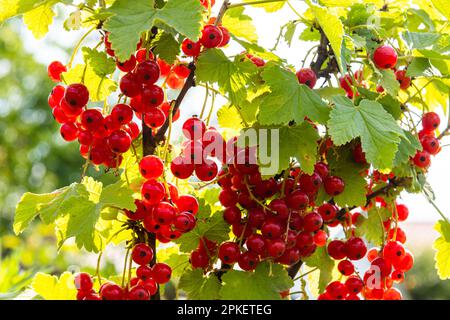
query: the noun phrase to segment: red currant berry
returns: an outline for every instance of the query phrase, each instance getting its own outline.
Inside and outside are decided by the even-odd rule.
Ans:
[[[178,178],[181,179],[186,179],[190,177],[193,174],[194,170],[194,165],[189,159],[182,156],[178,156],[172,160],[170,168],[173,175]]]
[[[163,184],[154,180],[149,180],[145,182],[144,182],[141,188],[141,192],[143,199],[144,202],[150,205],[155,205],[159,203],[165,196],[165,189]]]
[[[318,174],[321,178],[323,181],[329,174],[329,170],[328,165],[322,162],[319,162],[314,165],[314,172]]]
[[[234,242],[223,242],[219,248],[218,254],[219,258],[223,263],[230,264],[234,264],[238,259],[240,255],[240,249],[238,244]]]
[[[409,210],[407,206],[403,204],[396,204],[397,217],[400,222],[404,221],[408,218],[409,214]]]
[[[264,238],[271,239],[275,239],[281,236],[283,231],[281,224],[273,221],[268,221],[263,224],[263,225],[261,229],[261,234],[262,234]]]
[[[170,279],[172,274],[172,270],[167,264],[163,263],[156,263],[152,268],[152,276],[156,283],[161,284],[167,283]]]
[[[327,250],[330,257],[336,260],[340,260],[346,257],[347,253],[346,252],[346,245],[343,241],[337,240],[332,240],[328,245]]]
[[[158,289],[158,285],[154,279],[152,277],[141,282],[141,284],[148,292],[151,296],[156,294],[156,293]]]
[[[318,212],[321,216],[324,221],[327,222],[334,220],[338,212],[338,208],[334,205],[329,203],[325,203],[318,208]]]
[[[331,298],[332,299],[338,300],[342,300],[346,297],[347,293],[347,289],[345,285],[338,281],[333,281],[335,282],[331,282],[327,287],[326,290],[328,294]]]
[[[223,213],[223,217],[226,222],[231,225],[233,225],[239,223],[241,220],[241,212],[238,207],[234,206],[233,206],[225,208]]]
[[[67,141],[73,141],[77,139],[78,135],[78,129],[76,125],[72,122],[67,122],[62,125],[60,129],[60,133],[63,139]]]
[[[101,286],[100,291],[100,295],[103,300],[122,300],[124,297],[124,293],[123,289],[119,286],[113,283],[106,283]]]
[[[167,202],[160,202],[155,208],[153,212],[155,220],[162,225],[167,225],[171,224],[177,214],[177,211],[174,206]]]
[[[195,173],[198,179],[199,179],[204,182],[213,180],[217,175],[218,171],[218,167],[216,163],[214,161],[210,160],[206,160],[204,163],[195,165]]]
[[[206,48],[212,48],[216,47],[222,42],[223,36],[221,31],[217,26],[211,25],[207,25],[203,28],[202,33],[202,35],[200,39],[200,43]]]
[[[413,161],[416,166],[420,168],[428,168],[431,162],[431,158],[429,153],[425,151],[418,151],[415,156],[414,155]]]
[[[325,189],[326,193],[332,196],[336,196],[340,194],[344,191],[345,187],[345,183],[344,182],[341,178],[333,176],[330,176],[325,179],[324,184]]]
[[[303,192],[299,190],[295,190],[287,196],[287,205],[288,205],[290,209],[297,210],[305,210],[307,207],[309,203],[309,197]]]
[[[346,243],[346,247],[345,251],[347,256],[350,260],[359,260],[363,258],[366,254],[367,252],[367,248],[364,242],[361,238],[357,237],[351,237]]]
[[[305,231],[309,232],[313,232],[318,230],[322,227],[323,221],[323,220],[320,214],[313,212],[304,216],[303,221],[303,227]]]
[[[349,276],[353,274],[355,270],[353,263],[347,260],[341,260],[338,265],[338,269],[341,274],[345,276]]]
[[[312,89],[315,85],[317,80],[317,77],[315,73],[312,69],[308,68],[305,68],[301,69],[296,73],[299,83],[304,84]]]
[[[91,291],[93,287],[93,282],[91,277],[88,273],[82,272],[75,275],[74,279],[74,283],[77,290],[87,292]]]
[[[150,299],[150,295],[148,291],[142,286],[141,286],[138,285],[131,288],[127,295],[128,300],[148,300]]]
[[[201,252],[198,250],[196,250],[192,252],[190,256],[190,260],[191,264],[194,269],[198,268],[205,269],[208,267],[209,263],[209,258],[206,252]]]
[[[161,127],[166,121],[166,117],[163,111],[159,108],[150,108],[144,115],[144,121],[145,125],[153,129],[155,129]]]
[[[395,66],[397,62],[397,54],[393,47],[386,45],[385,45],[378,47],[374,52],[373,56],[373,60],[376,66],[381,69],[389,69]]]
[[[175,218],[173,222],[175,228],[180,231],[183,232],[187,232],[193,229],[194,229],[195,225],[196,225],[196,221],[192,214],[184,212],[183,212],[178,215]]]
[[[422,124],[424,131],[428,132],[432,132],[439,128],[440,123],[440,119],[439,115],[434,112],[429,112],[425,114],[424,115],[422,119]]]
[[[240,255],[238,261],[239,266],[242,270],[247,271],[251,271],[255,269],[259,263],[260,261],[258,255],[255,254],[251,252],[245,252]]]
[[[439,153],[441,149],[439,139],[435,138],[437,137],[430,136],[426,135],[428,136],[424,136],[420,141],[422,145],[424,151],[425,151],[432,155],[435,155]]]
[[[64,98],[64,99],[68,105],[69,105],[73,108],[81,108],[87,105],[87,104],[89,100],[89,92],[85,85],[80,83],[75,83],[77,84],[72,84],[67,87],[65,91]]]
[[[57,61],[54,61],[50,63],[47,70],[48,71],[48,75],[51,80],[55,82],[61,82],[61,75],[62,73],[67,71],[67,68],[61,62]]]
[[[113,107],[113,108],[111,112],[112,120],[122,125],[128,124],[133,118],[133,111],[131,107],[125,104],[118,104]]]
[[[222,34],[222,41],[216,46],[220,48],[222,47],[225,47],[229,42],[231,38],[229,31],[225,27],[221,26],[219,26],[219,28]]]
[[[121,92],[128,97],[132,98],[138,96],[141,92],[141,85],[138,80],[136,75],[132,73],[128,73],[122,77],[119,84]]]
[[[116,64],[118,69],[123,72],[127,73],[133,71],[136,65],[136,59],[134,55],[131,55],[129,59],[123,62],[116,60]]]
[[[139,164],[139,169],[142,176],[146,179],[156,179],[160,177],[163,173],[164,169],[164,165],[162,160],[157,156],[152,155],[148,155],[148,156],[143,157]]]
[[[137,64],[135,72],[137,80],[139,83],[147,85],[151,85],[157,82],[160,76],[160,69],[158,65],[159,64],[152,60],[146,60]]]
[[[143,243],[139,243],[133,247],[131,254],[132,259],[136,264],[141,265],[146,265],[150,263],[153,258],[153,252],[152,248],[147,245]]]
[[[411,83],[411,78],[407,76],[406,75],[407,70],[399,70],[395,72],[395,75],[397,80],[400,84],[400,88],[404,90],[406,90],[410,87]]]
[[[194,196],[190,195],[181,195],[175,202],[175,203],[177,207],[180,212],[189,212],[194,215],[196,215],[199,209],[199,204],[197,200]]]
[[[183,52],[186,56],[197,57],[200,53],[201,49],[201,45],[200,42],[193,42],[193,41],[189,39],[185,39],[182,43],[182,47],[181,48]]]
[[[164,101],[164,92],[161,87],[160,87],[156,85],[149,85],[144,87],[142,91],[141,98],[143,109],[144,112],[148,112],[151,108],[155,108],[161,105]]]
[[[191,117],[184,122],[182,129],[183,129],[183,133],[185,137],[191,140],[201,140],[206,130],[206,126],[204,122],[200,119],[196,117]]]
[[[117,130],[119,131],[115,131],[109,136],[107,141],[108,145],[113,152],[118,153],[123,153],[129,150],[132,141],[131,138],[128,133],[122,130]]]
[[[349,293],[357,294],[360,293],[364,286],[364,283],[359,277],[355,276],[351,276],[346,280],[345,285]]]

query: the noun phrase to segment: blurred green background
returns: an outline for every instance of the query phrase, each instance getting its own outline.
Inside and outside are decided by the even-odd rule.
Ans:
[[[59,126],[53,119],[46,100],[53,84],[47,77],[46,66],[39,63],[24,48],[17,21],[12,20],[0,28],[0,179],[0,299],[16,298],[30,282],[35,272],[40,271],[57,274],[66,270],[77,271],[79,265],[95,267],[95,258],[79,251],[75,247],[67,246],[58,254],[54,236],[53,227],[37,224],[19,237],[15,236],[12,231],[12,225],[15,206],[23,193],[28,191],[38,193],[49,192],[79,179],[82,160],[78,153],[77,143],[66,143],[59,137]],[[406,281],[401,289],[406,299],[447,299],[450,295],[450,281],[442,281],[437,277],[430,243],[429,249],[415,254],[416,262],[411,272],[407,274]],[[116,272],[114,257],[105,257],[101,274],[107,276]],[[94,272],[88,268],[82,270]]]

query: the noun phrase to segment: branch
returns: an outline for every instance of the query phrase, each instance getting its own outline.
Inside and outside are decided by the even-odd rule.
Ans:
[[[144,134],[144,155],[153,154],[158,144],[164,141],[166,132],[169,126],[170,117],[167,117],[165,122],[153,137],[151,133],[151,129],[144,124],[143,126]],[[172,112],[173,117],[178,110],[189,89],[195,85],[195,79],[194,81],[196,67],[193,61],[188,66],[191,71],[180,93],[175,101],[174,106]],[[145,131],[150,131],[148,135],[147,145],[146,146]]]
[[[229,0],[224,0],[224,1],[220,9],[214,24],[216,26],[220,25],[221,22],[225,13],[229,8],[233,6],[234,5],[231,5]]]
[[[336,61],[334,52],[330,46],[329,40],[322,29],[318,28],[321,36],[319,45],[317,51],[317,56],[316,61],[311,62],[310,67],[316,74],[318,78],[323,78],[330,79],[330,74],[339,71],[339,68]],[[322,69],[323,64],[329,59],[328,66],[324,69]]]

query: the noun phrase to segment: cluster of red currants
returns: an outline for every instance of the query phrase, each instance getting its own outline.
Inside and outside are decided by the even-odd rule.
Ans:
[[[215,128],[211,127],[207,129],[205,123],[200,119],[194,116],[186,120],[182,128],[183,133],[187,140],[183,142],[181,155],[174,158],[171,163],[171,171],[174,176],[180,179],[187,179],[195,173],[196,177],[202,181],[210,181],[217,177],[218,170],[218,166],[214,159],[224,161],[223,155],[226,144],[223,137]]]
[[[423,115],[422,120],[422,129],[419,133],[419,137],[423,150],[416,153],[412,160],[417,167],[421,168],[426,169],[430,166],[431,162],[431,156],[437,155],[441,151],[440,140],[435,136],[436,131],[439,127],[440,123],[440,119],[439,115],[433,112],[428,112]]]
[[[152,155],[144,157],[139,164],[140,173],[144,177],[145,181],[141,187],[141,192],[142,200],[136,200],[137,209],[135,211],[125,210],[125,213],[130,220],[135,221],[142,221],[144,228],[149,232],[154,233],[160,242],[165,243],[178,238],[184,233],[191,231],[196,225],[195,215],[197,214],[199,207],[197,199],[190,195],[180,195],[176,186],[170,183],[162,182],[157,181],[163,176],[164,166],[162,161],[159,157]]]
[[[158,285],[165,284],[170,280],[172,272],[171,268],[167,265],[163,263],[156,263],[151,267],[149,266],[154,256],[153,250],[146,243],[138,243],[133,248],[131,254],[132,261],[140,266],[136,270],[136,277],[131,278],[127,286],[122,287],[112,282],[106,282],[100,286],[98,294],[93,288],[94,284],[90,275],[86,273],[80,273],[76,275],[74,280],[77,291],[77,300],[149,300],[151,296],[155,295],[158,290]]]
[[[56,121],[61,124],[60,133],[64,140],[69,141],[78,140],[80,144],[80,154],[85,158],[89,158],[91,162],[97,165],[102,164],[111,168],[115,168],[119,166],[122,160],[121,154],[127,151],[130,147],[133,140],[136,139],[140,132],[140,128],[133,120],[133,111],[127,104],[118,104],[114,106],[111,113],[105,117],[100,109],[94,108],[88,110],[87,105],[89,101],[89,92],[85,85],[79,83],[75,83],[65,87],[61,85],[54,87],[48,99],[48,103],[52,109],[52,113]],[[48,72],[51,79],[55,81],[61,81],[61,74],[66,68],[59,62],[52,62],[48,68]]]
[[[323,163],[316,163],[315,172],[311,175],[303,173],[298,169],[291,170],[288,177],[279,176],[263,179],[259,171],[259,166],[252,161],[252,148],[241,149],[234,145],[235,149],[233,161],[227,163],[220,172],[218,178],[218,183],[222,189],[219,195],[219,201],[224,208],[223,215],[224,220],[232,226],[232,232],[235,237],[235,241],[220,244],[217,251],[206,238],[191,255],[191,263],[194,268],[208,268],[214,260],[213,257],[217,257],[226,265],[237,263],[241,269],[248,271],[254,270],[261,260],[268,259],[286,265],[291,265],[312,254],[318,246],[325,246],[328,236],[323,229],[323,225],[333,220],[338,211],[336,206],[325,204],[314,210],[314,204],[319,188],[324,184],[326,192],[334,196],[344,191],[344,182],[338,177],[330,176],[328,166]]]
[[[387,233],[387,241],[382,248],[372,248],[367,251],[367,247],[361,238],[352,236],[347,241],[335,240],[331,241],[327,247],[330,257],[336,260],[341,260],[338,264],[338,269],[343,276],[347,277],[345,281],[334,281],[329,284],[324,292],[318,298],[322,300],[360,300],[360,293],[365,299],[388,300],[397,300],[402,298],[400,291],[393,287],[393,283],[401,283],[404,279],[404,273],[410,270],[413,265],[413,255],[402,246],[406,241],[405,234],[398,225],[401,222],[406,220],[409,214],[408,208],[402,204],[396,204],[391,217],[382,222]],[[352,261],[359,260],[366,257],[371,265],[362,277],[358,274]],[[348,225],[357,227],[365,217],[358,213],[354,213]],[[376,198],[376,205],[386,208],[386,203],[380,198]],[[354,234],[354,229],[350,229],[351,233]]]
[[[204,26],[202,30],[200,39],[197,42],[187,38],[183,40],[181,48],[183,52],[186,56],[193,57],[198,57],[203,47],[208,49],[211,48],[221,48],[225,46],[229,43],[230,39],[230,34],[228,30],[223,26],[219,24],[217,27],[215,24],[215,18],[211,18],[209,22]]]

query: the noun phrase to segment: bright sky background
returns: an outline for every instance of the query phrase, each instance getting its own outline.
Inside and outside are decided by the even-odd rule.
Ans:
[[[83,32],[66,32],[62,27],[62,22],[58,20],[54,22],[50,29],[50,33],[43,40],[35,40],[29,31],[18,23],[23,41],[27,50],[33,53],[37,60],[46,64],[54,60],[60,60],[66,63],[69,58],[64,51],[55,46],[56,42],[60,47],[73,48],[74,44],[81,36]],[[273,47],[281,25],[290,20],[296,19],[296,15],[286,6],[283,10],[272,14],[267,14],[264,10],[257,8],[249,8],[245,11],[254,18],[254,24],[258,32],[260,45],[267,48]],[[432,164],[427,178],[436,193],[436,203],[445,214],[450,217],[450,210],[449,199],[450,190],[449,186],[450,178],[449,164],[450,160],[450,148],[444,147],[439,155],[432,160]],[[410,210],[410,217],[409,222],[432,222],[439,219],[439,215],[422,195],[412,195],[405,193],[402,196],[402,201],[407,204]],[[289,48],[285,43],[281,42],[276,53],[284,58],[298,69],[301,65],[301,61],[309,47],[303,43],[296,42]],[[190,91],[181,108],[183,118],[199,113],[203,99],[203,89],[195,88]],[[442,140],[443,145],[450,144],[450,137]],[[225,102],[217,99],[216,108],[220,107]],[[296,3],[296,8],[302,13],[302,4]],[[95,44],[99,39],[92,35],[91,40]],[[442,115],[442,129],[446,124],[446,120]],[[229,51],[235,51],[237,48],[231,47]],[[243,49],[237,49],[240,53]],[[296,34],[298,38],[299,29]]]

